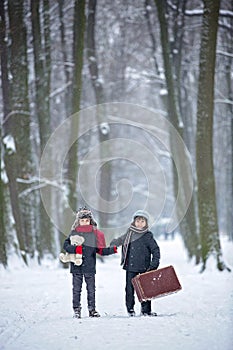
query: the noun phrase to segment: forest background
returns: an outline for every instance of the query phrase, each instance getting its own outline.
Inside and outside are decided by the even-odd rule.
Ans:
[[[46,255],[56,259],[61,249],[64,238],[69,232],[76,211],[80,205],[88,205],[92,210],[100,228],[104,230],[108,243],[112,237],[124,232],[135,210],[145,207],[151,215],[155,237],[162,218],[173,218],[167,230],[181,234],[189,258],[205,270],[209,257],[213,257],[219,270],[228,269],[221,250],[221,235],[233,241],[233,186],[232,167],[233,145],[233,2],[225,0],[135,0],[104,0],[6,0],[0,2],[0,41],[1,77],[0,114],[1,118],[0,243],[0,262],[5,268],[15,254],[27,264],[36,259],[39,264]]]

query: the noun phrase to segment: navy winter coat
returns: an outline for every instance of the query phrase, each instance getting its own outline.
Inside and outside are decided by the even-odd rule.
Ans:
[[[70,273],[96,273],[96,254],[105,255],[109,255],[115,253],[114,247],[100,247],[97,241],[98,233],[102,233],[100,231],[92,229],[92,226],[88,225],[89,226],[79,226],[78,232],[74,230],[70,232],[69,238],[68,236],[64,242],[63,248],[67,252],[75,255],[76,246],[71,244],[70,237],[73,235],[78,235],[84,237],[85,241],[82,245],[82,265],[78,266],[73,263],[70,263]],[[80,231],[82,227],[82,231]]]
[[[153,269],[157,269],[159,265],[160,257],[160,250],[158,245],[153,236],[152,232],[148,231],[144,233],[139,233],[133,232],[128,248],[126,255],[126,260],[123,253],[123,248],[122,251],[122,259],[121,263],[125,262],[123,266],[123,269],[133,272],[143,273],[149,269],[147,268]],[[122,249],[127,235],[127,233],[118,238],[111,241],[110,246],[114,245],[118,246],[122,245]]]

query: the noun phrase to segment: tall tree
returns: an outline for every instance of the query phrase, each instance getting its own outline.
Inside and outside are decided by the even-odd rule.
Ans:
[[[95,38],[96,26],[96,8],[97,0],[89,0],[88,3],[87,28],[87,54],[89,71],[95,97],[96,104],[99,105],[104,103],[104,94],[103,85],[99,76],[98,61],[96,50],[96,42]],[[106,206],[110,200],[111,192],[111,163],[107,162],[100,170],[100,178],[99,191],[100,195],[99,208],[99,225],[104,228],[108,227],[108,209]],[[100,153],[100,159],[107,159],[109,155],[109,148],[106,144],[101,144],[105,141],[109,139],[110,130],[109,126],[105,124],[106,116],[103,112],[104,108],[97,108],[97,114],[96,116],[98,124],[98,142],[102,145]]]
[[[36,116],[38,120],[40,141],[40,153],[41,155],[51,133],[50,118],[50,78],[51,74],[50,35],[49,0],[33,0],[31,3],[31,13],[32,37],[34,60],[35,88],[35,106]],[[48,216],[44,209],[42,201],[40,200],[39,208],[40,214],[39,216],[40,228],[37,234],[36,244],[39,255],[39,259],[42,257],[44,252],[49,252],[53,253],[53,240],[52,229],[49,217]],[[49,201],[49,196],[46,197]]]
[[[74,12],[73,31],[73,61],[74,65],[72,85],[72,114],[77,114],[75,118],[72,118],[72,123],[70,132],[74,135],[76,135],[76,139],[78,139],[79,124],[79,120],[78,113],[80,110],[81,97],[82,89],[82,73],[83,61],[84,43],[85,25],[86,21],[85,14],[85,0],[75,0]],[[77,187],[78,157],[78,143],[76,140],[71,147],[68,156],[68,169],[67,173],[68,177],[68,195],[69,203],[72,209],[75,210],[77,209]]]
[[[178,102],[178,97],[177,87],[179,87],[179,83],[176,84],[174,79],[175,73],[171,59],[171,49],[169,40],[167,16],[166,15],[166,1],[160,0],[154,0],[157,7],[158,17],[160,25],[160,33],[164,68],[168,93],[167,102],[168,116],[170,121],[179,133],[182,138],[183,138],[184,125],[180,111],[180,106]],[[183,204],[184,200],[193,180],[187,172],[187,168],[184,160],[180,158],[179,149],[176,138],[171,129],[170,139],[171,147],[174,151],[175,159],[174,159],[180,170],[179,176],[180,176],[180,188],[178,189],[178,180],[176,170],[173,168],[174,195],[177,196],[179,190],[181,194],[181,200],[178,204],[177,214],[179,218],[179,210],[184,211]],[[194,202],[194,198],[193,196],[186,215],[180,224],[182,235],[190,257],[195,256],[197,264],[199,261],[198,238],[196,232],[196,222]],[[180,70],[181,58],[179,62],[175,64],[176,72]],[[181,48],[180,42],[183,38],[179,38],[179,44]],[[181,74],[177,73],[177,80]]]
[[[6,35],[6,22],[4,6],[4,2],[0,2],[0,55],[1,67],[2,85],[3,99],[4,103],[3,108],[4,121],[9,111],[9,86],[7,62],[7,58]],[[2,166],[0,166],[0,210],[1,214],[0,223],[0,263],[6,266],[7,264],[6,243],[7,239],[5,221],[5,202],[3,182],[2,173]],[[2,125],[0,125],[0,138],[1,142],[0,149],[0,163],[3,157],[2,130]]]
[[[0,167],[0,210],[1,214],[0,221],[0,264],[4,265],[2,266],[7,266],[7,261],[6,246],[7,240],[6,241],[7,234],[6,236],[5,216],[5,203],[4,192],[2,176],[2,170]],[[0,159],[2,159],[2,143],[0,146]],[[2,129],[0,125],[0,140],[2,136]]]
[[[59,19],[60,23],[59,28],[60,26],[61,44],[61,52],[63,60],[64,71],[65,79],[65,107],[66,115],[69,116],[72,112],[72,104],[71,106],[72,98],[71,74],[71,70],[68,61],[68,50],[69,46],[67,45],[67,41],[65,27],[65,23],[66,23],[64,15],[64,7],[65,3],[64,0],[58,0]]]
[[[196,164],[197,172],[199,221],[201,245],[202,270],[206,268],[208,258],[213,255],[216,259],[218,269],[222,270],[226,267],[222,260],[222,253],[220,243],[218,228],[218,222],[216,204],[215,183],[213,157],[213,122],[214,100],[214,82],[215,72],[216,48],[220,0],[203,0],[204,6],[203,20],[201,38],[200,58],[199,65],[198,99],[197,106],[197,123],[196,146]]]
[[[9,185],[12,210],[15,222],[15,226],[19,245],[19,250],[24,261],[27,262],[27,253],[34,254],[32,233],[33,234],[31,211],[31,198],[24,196],[24,191],[27,187],[27,184],[32,174],[32,165],[30,135],[30,119],[28,95],[28,74],[27,51],[27,43],[26,30],[24,22],[24,3],[18,0],[8,2],[10,49],[8,67],[9,65],[9,73],[5,71],[4,82],[4,104],[8,113],[4,115],[4,129],[5,151],[4,159]],[[9,77],[11,74],[11,83],[9,86]],[[6,97],[7,89],[10,97]]]
[[[223,103],[226,108],[227,124],[229,132],[226,136],[227,144],[227,150],[226,154],[227,158],[226,163],[226,176],[224,180],[225,184],[225,195],[223,199],[225,203],[225,212],[226,216],[224,217],[225,229],[228,235],[230,240],[233,241],[233,184],[233,88],[232,79],[233,63],[233,59],[232,55],[226,54],[223,61],[225,68],[226,90],[228,98],[227,104]],[[228,21],[229,25],[229,29],[227,35],[224,35],[224,45],[226,48],[227,52],[231,52],[233,45],[233,38],[232,34],[233,30],[233,4],[232,2],[228,4],[229,8],[229,15],[232,14],[230,19]]]

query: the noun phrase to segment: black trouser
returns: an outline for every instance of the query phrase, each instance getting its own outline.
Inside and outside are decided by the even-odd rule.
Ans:
[[[83,276],[86,284],[87,293],[87,296],[88,310],[94,310],[95,308],[95,274],[93,273],[87,273],[81,274],[83,273],[76,273],[78,274],[73,274],[73,309],[81,307],[81,295],[83,279]]]
[[[125,290],[126,294],[126,304],[127,310],[128,312],[134,308],[135,302],[134,292],[134,288],[131,281],[135,276],[139,274],[138,272],[134,272],[126,271],[126,286]],[[149,300],[147,301],[141,302],[141,312],[144,313],[150,313],[151,311],[151,301]]]

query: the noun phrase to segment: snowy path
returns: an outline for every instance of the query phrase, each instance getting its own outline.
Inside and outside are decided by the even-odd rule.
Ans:
[[[119,265],[119,255],[105,258],[105,264],[98,262],[97,269],[97,308],[102,317],[98,319],[87,318],[86,297],[85,289],[82,296],[83,318],[78,320],[72,318],[71,297],[71,276],[67,270],[50,265],[41,267],[13,269],[7,272],[1,270],[1,284],[0,295],[1,299],[0,318],[0,349],[11,350],[44,350],[83,349],[87,350],[126,349],[187,350],[233,350],[233,344],[233,274],[226,272],[220,273],[210,270],[204,274],[199,274],[197,269],[188,263],[180,241],[174,242],[158,242],[164,257],[161,262],[161,267],[173,264],[184,289],[176,294],[152,301],[153,310],[158,312],[159,316],[151,318],[138,316],[134,318],[129,318],[126,313],[124,303],[124,281],[125,273]],[[139,316],[139,303],[137,302],[136,311]]]

